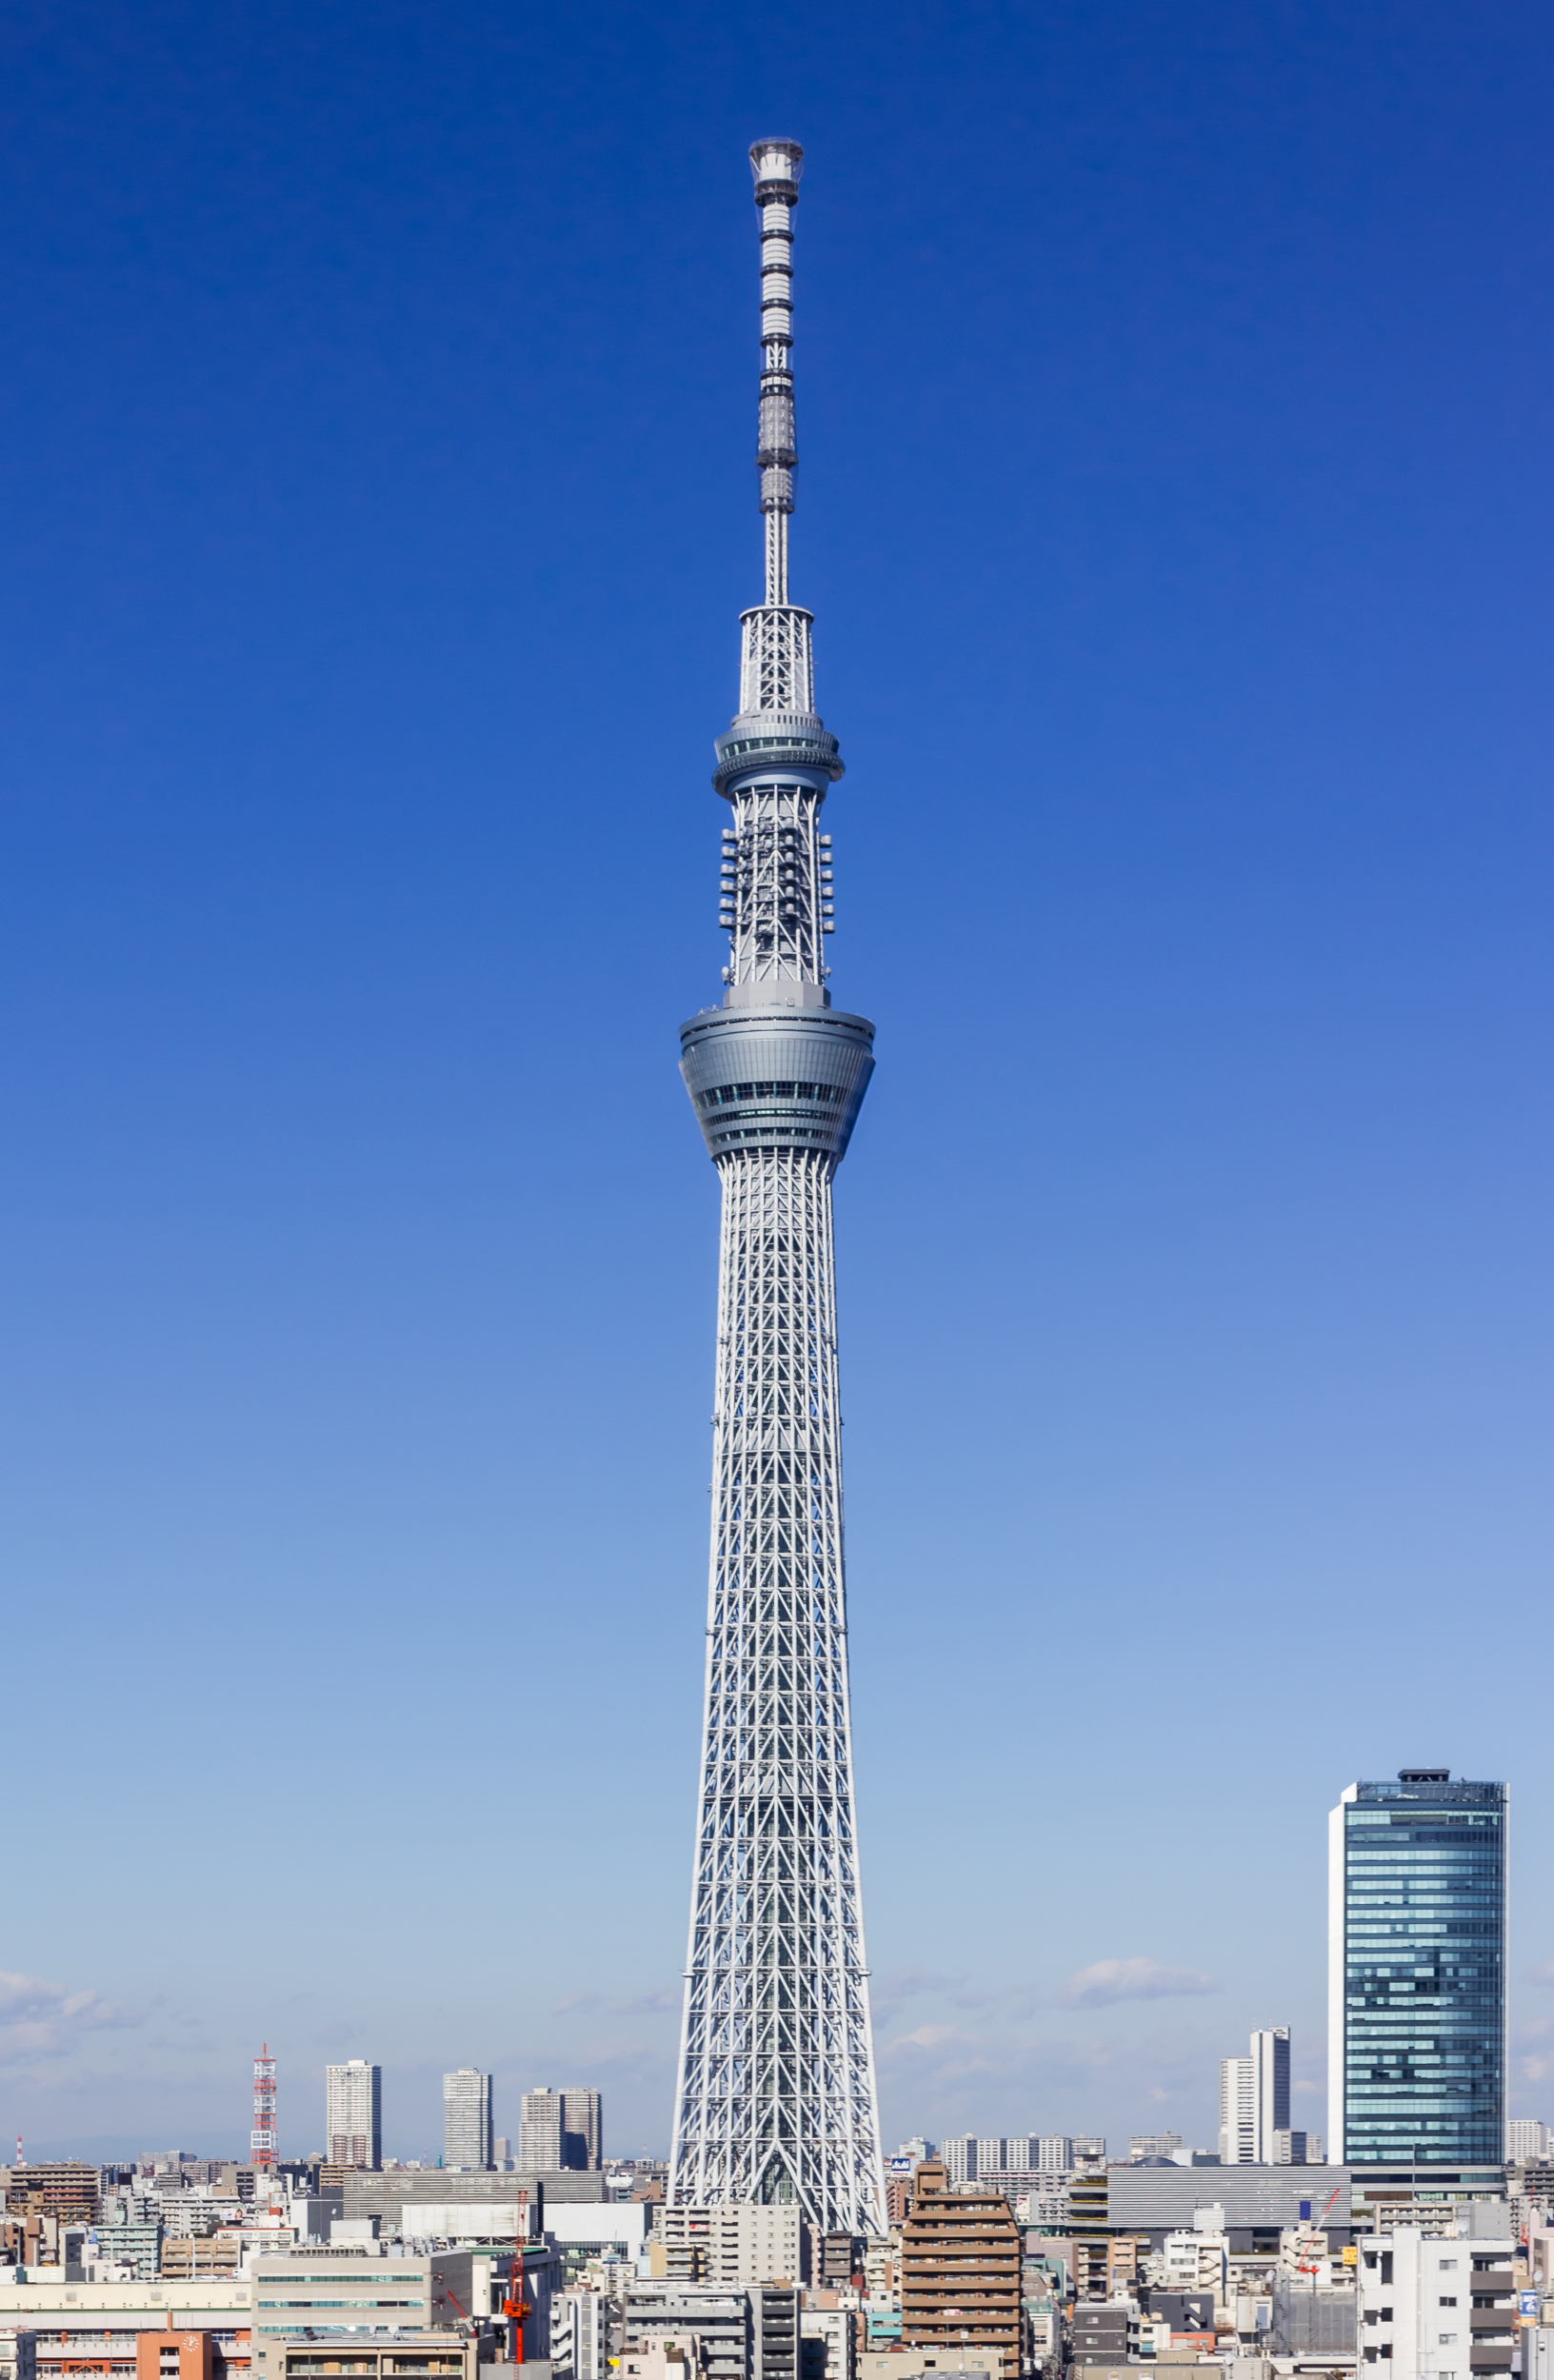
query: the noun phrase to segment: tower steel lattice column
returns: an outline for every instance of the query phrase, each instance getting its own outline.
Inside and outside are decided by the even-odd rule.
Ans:
[[[833,926],[831,840],[819,822],[843,762],[814,707],[810,613],[787,599],[787,536],[796,460],[791,364],[791,245],[803,149],[772,139],[750,149],[761,228],[762,339],[758,462],[766,543],[766,601],[743,614],[740,710],[716,745],[715,789],[726,799],[720,922],[731,938],[723,1003],[682,1026],[682,1071],[722,1185],[722,1216],[704,1742],[670,2186],[676,2203],[797,2203],[820,2231],[865,2232],[884,2228],[885,2201],[854,1810],[847,1671],[831,1188],[873,1069],[871,1022],[831,1008],[823,952]]]

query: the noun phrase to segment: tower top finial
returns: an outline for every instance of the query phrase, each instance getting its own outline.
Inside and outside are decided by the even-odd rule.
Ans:
[[[752,143],[749,151],[752,173],[755,179],[757,203],[762,203],[767,198],[785,198],[789,206],[797,202],[797,185],[802,175],[804,151],[801,144],[788,139],[767,138]]]

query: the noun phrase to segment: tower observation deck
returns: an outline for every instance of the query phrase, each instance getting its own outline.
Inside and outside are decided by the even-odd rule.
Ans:
[[[750,149],[761,233],[760,504],[765,525],[766,599],[743,614],[739,712],[716,744],[715,789],[726,802],[719,922],[730,938],[723,1002],[682,1026],[682,1072],[722,1186],[722,1207],[704,1736],[669,2196],[679,2204],[796,2203],[823,2232],[883,2230],[885,2199],[854,1814],[847,1641],[831,1187],[873,1070],[873,1024],[831,1006],[824,954],[834,924],[830,835],[820,830],[823,805],[844,764],[815,708],[810,613],[788,600],[788,527],[793,507],[792,228],[804,151],[795,142],[766,139]]]

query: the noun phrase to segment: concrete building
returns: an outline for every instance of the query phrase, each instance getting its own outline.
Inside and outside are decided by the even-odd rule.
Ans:
[[[468,2249],[415,2254],[393,2249],[386,2241],[354,2239],[335,2246],[302,2249],[256,2259],[252,2272],[254,2380],[283,2380],[279,2350],[307,2336],[315,2342],[315,2351],[368,2340],[377,2331],[424,2332],[439,2325],[455,2323],[471,2310],[474,2275]]]
[[[485,2171],[492,2167],[492,2076],[468,2067],[444,2075],[445,2143],[444,2161],[445,2169]]]
[[[96,2380],[137,2380],[141,2333],[156,2335],[159,2354],[169,2333],[208,2332],[212,2342],[215,2369],[236,2375],[248,2373],[250,2354],[251,2288],[246,2280],[201,2279],[190,2283],[71,2280],[66,2271],[10,2268],[0,2272],[0,2369],[17,2366],[19,2334],[30,2332],[37,2371],[54,2380],[87,2366]]]
[[[510,2172],[455,2172],[445,2169],[391,2170],[376,2173],[346,2172],[341,2195],[345,2218],[356,2220],[378,2217],[381,2235],[426,2236],[436,2234],[421,2209],[461,2207],[488,2209],[488,2224],[479,2236],[513,2236],[516,2208],[526,2206],[530,2231],[542,2229],[541,2215],[563,2204],[588,2204],[602,2207],[607,2197],[603,2173]]]
[[[1006,2153],[1006,2142],[1001,2137],[979,2137],[975,2144],[975,2156],[974,2176],[979,2178],[987,2173],[1004,2170],[1009,2161]]]
[[[1506,2163],[1518,2163],[1547,2158],[1550,2153],[1550,2136],[1548,2125],[1534,2119],[1508,2119],[1504,2129],[1504,2158]]]
[[[513,2374],[512,2365],[479,2364],[479,2340],[448,2329],[428,2332],[384,2332],[350,2342],[349,2350],[321,2350],[315,2342],[292,2339],[270,2349],[270,2380],[320,2380],[325,2373],[349,2372],[358,2380],[400,2380],[412,2373],[427,2380],[477,2380],[477,2372]]]
[[[569,2288],[555,2294],[550,2302],[549,2354],[553,2375],[569,2374],[571,2380],[608,2380],[611,2299],[597,2290]]]
[[[792,2203],[785,2206],[738,2205],[698,2208],[670,2205],[663,2207],[653,2244],[654,2251],[663,2251],[663,2277],[670,2282],[746,2287],[769,2281],[797,2285],[806,2279],[803,2229],[799,2207]],[[850,2277],[850,2256],[844,2279]]]
[[[977,2137],[972,2135],[948,2137],[941,2143],[939,2161],[944,2165],[950,2185],[959,2185],[975,2179],[977,2174]]]
[[[546,2086],[525,2093],[522,2098],[518,2158],[519,2168],[526,2172],[559,2172],[567,2165],[563,2143],[564,2122],[563,2094]]]
[[[355,2058],[343,2065],[332,2065],[326,2068],[326,2127],[327,2161],[337,2168],[380,2169],[382,2161],[382,2068]]]
[[[1465,2380],[1509,2373],[1518,2340],[1517,2300],[1511,2239],[1472,2236],[1477,2224],[1464,2215],[1464,2230],[1447,2237],[1432,2237],[1408,2227],[1362,2242],[1359,2266],[1359,2335],[1364,2365],[1389,2364],[1391,2380]]]
[[[853,2314],[847,2308],[810,2308],[800,2312],[801,2380],[856,2380],[857,2336]]]
[[[1133,2164],[1147,2159],[1165,2159],[1174,2161],[1184,2146],[1183,2137],[1172,2132],[1151,2135],[1130,2135],[1128,2146],[1128,2161]]]
[[[1074,2169],[1074,2142],[1068,2136],[1040,2136],[1037,2145],[1037,2166],[1041,2171],[1067,2172]]]
[[[1256,2165],[1273,2162],[1275,2133],[1289,2130],[1290,2050],[1288,2027],[1254,2032],[1250,2036],[1248,2055],[1221,2060],[1221,2105],[1219,2152],[1222,2165]]]
[[[1451,1780],[1445,1769],[1413,1769],[1391,1780],[1347,1786],[1329,1818],[1329,2151],[1349,2165],[1438,2167],[1504,2162],[1506,2079],[1505,1909],[1507,1796],[1504,1783]]]
[[[1005,2380],[1017,2380],[1021,2366],[1021,2236],[1008,2202],[1000,2192],[951,2187],[944,2165],[928,2162],[917,2170],[913,2210],[903,2229],[901,2269],[902,2341],[906,2349],[965,2349],[966,2361],[983,2364]]]
[[[1267,2162],[1289,2165],[1320,2165],[1325,2162],[1323,2135],[1291,2129],[1279,2129],[1273,2132],[1271,2153]]]
[[[1212,2227],[1225,2231],[1231,2254],[1251,2252],[1261,2246],[1276,2251],[1282,2231],[1320,2218],[1330,2244],[1338,2251],[1349,2243],[1352,2224],[1350,2175],[1330,2166],[1316,2175],[1297,2167],[1201,2167],[1117,2165],[1104,2174],[1104,2197],[1093,2219],[1110,2232],[1136,2235],[1157,2250],[1170,2231],[1196,2228],[1212,2213]]]
[[[799,2317],[803,2293],[799,2289],[769,2284],[748,2289],[721,2289],[648,2283],[632,2286],[624,2296],[622,2320],[627,2353],[639,2353],[668,2338],[693,2338],[706,2380],[799,2380]]]

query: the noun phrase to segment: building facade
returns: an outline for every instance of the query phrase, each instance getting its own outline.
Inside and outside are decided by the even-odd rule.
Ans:
[[[1395,1781],[1360,1782],[1347,1788],[1329,1819],[1329,2154],[1344,2164],[1443,2166],[1500,2163],[1504,2150],[1506,2052],[1505,1937],[1507,1798],[1504,1783],[1451,1780],[1446,1770],[1404,1770]]]
[[[474,2069],[460,2069],[444,2076],[445,2139],[444,2165],[454,2170],[489,2170],[493,2162],[492,2131],[492,2077]]]
[[[761,232],[762,350],[758,456],[766,548],[765,601],[743,614],[740,710],[718,744],[713,786],[726,802],[719,922],[729,941],[723,1002],[682,1026],[682,1072],[720,1182],[722,1206],[703,1748],[668,2199],[688,2204],[793,2202],[820,2231],[871,2232],[884,2227],[885,2201],[851,1763],[831,1188],[873,1070],[873,1025],[831,1006],[825,939],[833,929],[831,840],[820,822],[829,788],[844,772],[837,743],[815,712],[810,613],[788,600],[787,544],[794,462],[790,248],[803,149],[774,139],[750,150]]]
[[[1507,2237],[1473,2236],[1474,2224],[1447,2236],[1431,2236],[1410,2226],[1364,2239],[1359,2257],[1359,2348],[1364,2366],[1390,2365],[1390,2380],[1481,2380],[1509,2372],[1519,2341],[1512,2241]]]
[[[326,2124],[327,2162],[336,2167],[379,2171],[382,2161],[382,2067],[355,2059],[326,2068]]]

